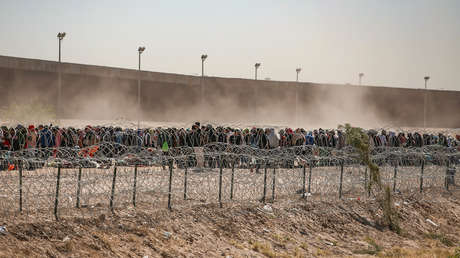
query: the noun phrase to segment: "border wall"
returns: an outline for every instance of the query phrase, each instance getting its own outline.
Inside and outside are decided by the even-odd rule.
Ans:
[[[37,98],[57,106],[58,84],[59,69],[61,71],[62,99],[62,119],[102,119],[135,118],[140,115],[142,120],[167,122],[205,120],[219,122],[231,122],[290,125],[295,123],[295,101],[297,92],[298,126],[315,127],[318,121],[334,124],[349,122],[365,126],[366,122],[373,124],[375,120],[381,124],[399,127],[414,126],[423,126],[423,111],[425,94],[427,94],[427,127],[460,128],[460,91],[430,90],[367,86],[321,84],[211,77],[205,77],[142,71],[98,66],[56,62],[3,56],[0,56],[0,106],[5,106],[13,102],[25,102],[31,98]],[[137,110],[137,84],[139,78],[141,82],[141,115]],[[203,88],[205,114],[200,110],[202,89]]]

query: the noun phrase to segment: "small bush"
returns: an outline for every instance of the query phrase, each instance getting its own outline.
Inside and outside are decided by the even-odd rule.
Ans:
[[[353,127],[349,124],[345,124],[345,126],[339,124],[339,128],[345,129],[345,134],[346,142],[357,150],[359,154],[361,162],[369,168],[370,174],[370,180],[368,186],[369,193],[374,188],[376,188],[377,192],[380,196],[376,197],[381,201],[378,202],[384,214],[384,225],[398,234],[401,234],[402,230],[400,226],[397,212],[392,201],[392,196],[390,186],[383,186],[382,184],[380,171],[378,165],[371,160],[371,149],[369,143],[369,137],[364,129],[357,127]]]

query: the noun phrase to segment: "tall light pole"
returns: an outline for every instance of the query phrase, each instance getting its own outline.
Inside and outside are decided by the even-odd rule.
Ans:
[[[295,87],[295,125],[297,128],[298,124],[298,85],[299,87],[298,83],[297,83]],[[298,82],[299,72],[300,73],[302,69],[301,68],[297,68],[296,71],[296,82]]]
[[[359,73],[359,85],[362,85],[362,78],[364,75],[364,73]]]
[[[261,63],[255,63],[255,80],[257,80],[257,73],[259,66],[260,68]]]
[[[204,120],[205,109],[204,104],[204,63],[208,56],[207,54],[202,54],[201,57],[202,70],[201,83],[201,112]]]
[[[201,54],[202,66],[202,77],[204,77],[204,63],[208,56],[206,55],[208,54],[203,54],[202,56]]]
[[[430,78],[429,76],[425,76],[424,78],[425,84],[424,101],[424,114],[423,123],[425,129],[426,127],[426,120],[427,104],[427,83]]]
[[[254,99],[254,118],[254,122],[256,125],[258,121],[257,120],[258,117],[257,112],[257,100],[258,90],[258,86],[256,83],[254,86],[254,95],[255,95],[253,99]],[[254,68],[255,66],[255,80],[257,80],[257,73],[258,69],[261,65],[261,63],[255,63]]]
[[[140,129],[140,125],[141,107],[141,72],[140,74],[141,68],[141,55],[146,48],[145,47],[138,47],[138,80],[137,99],[137,109],[138,115],[137,114],[138,121],[138,125],[137,123],[138,130]]]
[[[62,114],[61,108],[62,88],[61,69],[61,42],[64,38],[66,35],[66,33],[64,32],[59,32],[57,35],[58,40],[59,44],[59,48],[58,67],[58,87],[57,106],[57,110],[56,114],[59,122]]]

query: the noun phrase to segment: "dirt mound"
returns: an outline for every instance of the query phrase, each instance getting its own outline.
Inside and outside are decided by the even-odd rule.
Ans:
[[[100,257],[218,257],[246,257],[251,256],[288,257],[370,255],[409,256],[436,256],[460,255],[460,189],[434,197],[428,193],[421,195],[397,195],[394,200],[400,218],[402,233],[398,235],[379,224],[381,214],[375,201],[346,200],[329,203],[312,201],[303,199],[293,200],[282,200],[266,205],[256,203],[248,204],[235,203],[227,204],[222,208],[212,205],[195,206],[191,208],[177,208],[172,211],[150,208],[137,208],[130,213],[119,211],[114,214],[109,213],[90,218],[64,218],[57,222],[45,219],[22,221],[20,219],[3,221],[7,231],[0,234],[0,257],[29,257],[38,256],[61,257],[79,257],[83,256]]]

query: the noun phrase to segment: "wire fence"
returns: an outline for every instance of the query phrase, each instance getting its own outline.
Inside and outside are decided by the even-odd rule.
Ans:
[[[64,148],[56,149],[37,149],[14,152],[2,152],[0,156],[0,213],[3,217],[14,218],[19,216],[33,218],[41,216],[59,218],[69,216],[94,216],[102,211],[126,212],[138,207],[168,208],[210,204],[222,205],[233,202],[270,202],[282,199],[303,198],[307,200],[328,201],[344,199],[362,199],[373,198],[373,194],[368,191],[369,172],[352,148],[336,149],[312,146],[302,146],[282,149],[262,150],[249,147],[218,143],[195,148],[172,148],[165,152],[155,149],[108,144],[95,146],[85,149]],[[439,193],[460,185],[460,181],[455,175],[460,163],[460,153],[454,149],[438,146],[428,146],[423,148],[377,148],[372,150],[372,160],[379,165],[383,183],[389,185],[395,193],[419,192],[423,193],[429,189]]]

